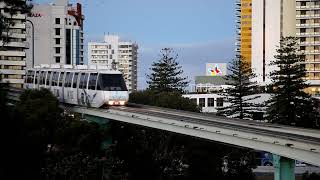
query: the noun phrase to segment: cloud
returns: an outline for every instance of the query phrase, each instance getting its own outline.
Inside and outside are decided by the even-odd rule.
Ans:
[[[167,47],[173,48],[178,54],[179,56],[178,60],[184,71],[184,75],[189,77],[187,78],[191,81],[190,85],[194,83],[194,76],[205,75],[205,64],[210,62],[211,63],[226,63],[230,61],[234,56],[234,40],[228,39],[222,41],[211,42],[201,43],[192,43],[170,44],[164,44],[149,46],[143,46],[139,49],[138,72],[138,89],[144,89],[147,87],[145,75],[150,73],[150,69],[152,62],[157,61],[160,57],[159,52],[162,48]]]

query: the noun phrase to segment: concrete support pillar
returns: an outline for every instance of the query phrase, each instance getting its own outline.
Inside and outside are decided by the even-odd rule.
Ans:
[[[108,148],[112,143],[112,137],[110,133],[111,126],[110,125],[110,120],[108,119],[92,116],[83,114],[83,116],[86,120],[90,122],[94,122],[100,125],[102,129],[104,129],[107,133],[108,134],[107,137],[105,137],[104,141],[102,143],[101,148],[104,149]]]
[[[282,157],[278,155],[273,154],[273,158],[274,174],[274,180],[295,180],[295,160],[290,159],[285,157]]]

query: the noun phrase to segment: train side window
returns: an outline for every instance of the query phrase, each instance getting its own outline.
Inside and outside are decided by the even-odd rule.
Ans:
[[[47,71],[45,71],[43,72],[42,81],[43,85],[47,84],[46,83],[46,79]]]
[[[69,86],[70,76],[70,72],[67,72],[65,78],[65,82],[64,87],[68,87]]]
[[[39,71],[36,71],[35,76],[35,84],[38,84],[39,75]]]
[[[78,76],[79,73],[75,73],[74,75],[73,82],[73,88],[77,88]]]
[[[28,71],[27,72],[27,73],[25,77],[25,83],[29,83],[30,70]]]
[[[25,83],[31,83],[32,84],[33,83],[34,71],[30,70],[29,69],[27,76],[27,80],[26,78],[27,82]]]
[[[83,80],[84,85],[83,83],[83,89],[87,89],[88,80],[89,74],[87,73],[85,73],[84,82]]]
[[[42,85],[42,81],[43,71],[39,71],[39,83],[37,84]]]
[[[74,74],[75,73],[70,73],[68,83],[68,87],[72,87],[72,82]]]
[[[79,87],[81,89],[87,89],[88,75],[90,74],[86,73],[85,74],[81,74],[80,82]]]
[[[58,72],[53,72],[52,77],[51,85],[53,86],[57,86],[58,82],[57,84],[58,78]]]
[[[43,85],[45,84],[46,72],[44,71],[42,71],[40,75],[40,83],[38,84]]]
[[[83,83],[84,85],[83,81],[84,83],[85,74],[83,73],[81,73],[80,77],[79,88],[82,89],[83,89]]]
[[[31,71],[30,82],[32,85],[34,83],[35,75],[35,71]]]
[[[53,73],[50,71],[48,71],[46,79],[46,85],[49,86],[50,86],[51,74]]]
[[[59,85],[61,88],[63,84],[64,72],[61,72],[59,78]]]
[[[91,73],[90,76],[89,80],[89,84],[88,89],[95,90],[96,90],[97,75],[99,74],[95,73]]]

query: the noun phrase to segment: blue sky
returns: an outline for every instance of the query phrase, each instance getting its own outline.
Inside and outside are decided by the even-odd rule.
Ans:
[[[228,62],[234,57],[235,27],[235,4],[234,0],[83,0],[79,0],[83,5],[85,17],[85,35],[86,41],[102,41],[104,33],[118,34],[123,39],[137,42],[139,46],[138,75],[138,82],[139,89],[146,88],[146,83],[145,74],[149,73],[149,69],[152,62],[159,59],[159,51],[161,48],[168,47],[174,48],[179,55],[179,61],[187,75],[193,84],[193,77],[197,75],[205,75],[205,62]],[[50,0],[35,0],[35,2],[50,2]],[[76,0],[71,0],[72,3],[79,2]]]

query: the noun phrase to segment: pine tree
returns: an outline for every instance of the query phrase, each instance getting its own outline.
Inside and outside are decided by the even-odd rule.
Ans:
[[[218,109],[218,114],[230,117],[242,119],[247,118],[252,119],[252,111],[257,109],[257,105],[251,102],[255,99],[259,97],[254,95],[258,87],[254,81],[251,80],[255,77],[255,74],[251,71],[251,67],[249,65],[241,56],[238,56],[229,64],[228,69],[232,74],[226,76],[227,84],[232,86],[227,89],[224,95],[226,99],[230,104],[230,106],[223,107]]]
[[[160,51],[161,55],[161,59],[156,62],[153,63],[151,68],[152,72],[150,75],[147,75],[148,80],[147,81],[148,85],[149,85],[148,89],[149,89],[156,92],[183,92],[185,87],[187,87],[188,84],[187,77],[182,77],[183,72],[182,68],[176,60],[177,60],[178,56],[171,48],[165,48]]]
[[[270,122],[288,125],[293,125],[305,127],[311,127],[315,126],[316,116],[315,110],[313,106],[315,102],[311,99],[310,95],[303,91],[309,86],[304,78],[306,74],[305,66],[300,63],[304,61],[299,54],[299,47],[297,42],[297,38],[291,37],[286,37],[280,39],[280,46],[277,50],[277,54],[274,61],[270,64],[277,67],[277,70],[271,73],[270,74],[272,81],[270,88],[273,92],[271,100],[268,102],[267,117]]]

